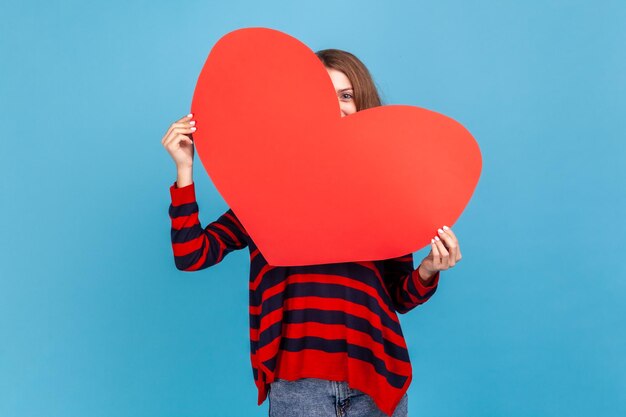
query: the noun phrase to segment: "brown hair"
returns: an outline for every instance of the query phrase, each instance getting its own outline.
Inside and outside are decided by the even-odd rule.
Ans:
[[[350,81],[354,90],[354,98],[357,111],[382,105],[381,100],[371,75],[366,66],[354,55],[346,51],[335,49],[326,49],[315,52],[316,54],[326,67],[340,71],[344,73]]]

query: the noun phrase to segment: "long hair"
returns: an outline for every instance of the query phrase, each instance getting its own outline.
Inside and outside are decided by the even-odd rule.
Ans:
[[[382,105],[380,97],[371,75],[366,66],[354,55],[348,52],[337,49],[326,49],[315,52],[316,54],[326,67],[334,69],[343,72],[350,81],[354,90],[354,98],[357,111]]]

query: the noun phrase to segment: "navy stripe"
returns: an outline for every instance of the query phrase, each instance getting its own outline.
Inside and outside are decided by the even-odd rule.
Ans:
[[[261,304],[262,294],[270,288],[284,281],[289,275],[298,274],[316,274],[328,276],[339,276],[360,282],[370,287],[376,291],[381,301],[386,305],[389,310],[395,310],[395,308],[385,289],[384,289],[375,272],[364,266],[356,264],[347,265],[346,263],[338,264],[316,265],[300,267],[284,267],[274,268],[266,272],[258,286],[250,295],[250,306],[257,307]],[[259,259],[258,268],[255,264],[251,266],[251,278],[260,272],[260,268],[263,268]]]
[[[270,359],[263,362],[264,365],[273,372],[274,372],[276,365],[277,360],[277,356],[276,355]]]
[[[169,210],[169,214],[171,218],[175,218],[184,216],[188,216],[195,213],[199,211],[198,205],[195,201],[191,203],[186,203],[178,206],[170,205]]]
[[[407,287],[410,292],[415,295],[415,296],[418,300],[423,301],[427,300],[433,294],[436,287],[431,290],[430,290],[424,295],[423,296],[420,294],[415,286],[414,281],[411,279],[409,282]],[[420,279],[419,277],[416,279]]]
[[[337,324],[344,325],[348,328],[362,332],[371,336],[377,342],[382,345],[386,354],[395,359],[402,361],[409,362],[408,350],[384,338],[382,331],[373,325],[367,320],[357,316],[340,311],[333,311],[314,309],[303,309],[301,310],[289,310],[285,311],[284,322],[289,323],[297,323],[314,322],[326,324]]]
[[[400,312],[405,312],[415,306],[410,296],[409,292],[412,285],[412,279],[408,279],[407,286],[407,292],[403,288],[403,281],[398,278],[398,281],[393,283],[387,283],[391,297],[394,301],[396,306],[396,310]]]
[[[197,238],[203,234],[204,234],[204,230],[196,224],[196,225],[191,226],[178,229],[171,228],[171,238],[172,244],[177,243],[185,243]],[[208,236],[209,238],[214,239],[212,236]]]
[[[368,334],[377,342],[382,345],[385,352],[389,356],[401,361],[409,362],[408,350],[384,338],[381,330],[372,325],[369,321],[357,316],[340,311],[332,311],[313,309],[306,309],[302,310],[286,310],[284,314],[282,322],[277,322],[259,334],[258,346],[252,346],[253,354],[258,349],[271,343],[282,334],[282,323],[298,323],[313,322],[325,324],[337,324],[344,325],[348,328]]]
[[[400,324],[391,318],[380,306],[377,299],[363,291],[337,284],[315,283],[293,283],[286,286],[284,292],[280,292],[269,298],[264,302],[260,314],[261,318],[262,317],[282,307],[285,299],[295,297],[314,296],[326,298],[340,298],[363,306],[367,308],[375,314],[379,316],[383,325],[400,336],[403,336]],[[250,315],[250,324],[257,329],[261,319],[253,317],[259,315]]]
[[[240,221],[232,210],[230,209],[219,218],[225,224],[230,225],[229,229],[236,231],[235,234],[238,238],[242,235],[244,235],[249,239],[249,235],[243,226]],[[230,214],[234,220],[233,220],[225,214]]]
[[[407,283],[407,292],[401,291],[405,296],[404,297],[407,303],[412,303],[408,293],[415,296],[418,300],[422,298],[417,289],[415,286],[413,279],[409,279]],[[420,279],[419,277],[416,278]]]
[[[257,314],[249,314],[249,319],[250,327],[254,329],[259,329],[260,321],[260,316]]]
[[[300,283],[295,283],[287,286],[285,298],[296,297],[313,296],[329,298],[341,298],[347,301],[362,305],[380,317],[383,325],[393,331],[400,336],[403,336],[401,328],[399,323],[389,317],[389,316],[380,306],[377,299],[363,291],[338,284]]]
[[[216,238],[207,233],[205,235],[208,239],[203,239],[200,248],[182,256],[175,256],[175,261],[177,268],[183,270],[187,269],[197,262],[201,257],[207,244],[209,244],[206,257],[203,263],[199,267],[198,269],[204,269],[221,262],[227,254],[234,250],[227,246],[223,249],[221,258],[217,258],[220,254],[220,248],[219,243]],[[200,234],[204,233],[202,229],[198,228]]]
[[[283,280],[288,276],[296,274],[306,275],[307,274],[315,274],[329,276],[334,275],[357,280],[375,288],[381,287],[374,271],[361,265],[353,264],[349,266],[344,263],[342,264],[312,265],[311,266],[281,267],[274,268],[266,272],[256,291],[261,294]],[[259,297],[258,301],[255,305],[259,305],[261,298]],[[265,265],[259,265],[258,272],[260,269]]]
[[[311,336],[294,339],[285,337],[281,341],[281,349],[292,352],[298,352],[304,349],[313,349],[323,351],[329,353],[337,353],[346,352],[349,357],[364,361],[373,365],[378,374],[386,378],[390,385],[398,389],[403,387],[408,377],[391,372],[387,369],[383,360],[379,358],[369,349],[360,346],[347,343],[345,340],[331,340]]]
[[[206,243],[204,240],[200,248],[186,255],[180,256],[175,256],[175,263],[178,269],[183,270],[190,268],[194,264],[195,264],[202,254]],[[208,260],[208,254],[207,257]]]
[[[268,265],[267,261],[259,251],[255,257],[251,260],[250,265],[250,281],[254,281],[259,275],[264,267]],[[249,245],[250,253],[251,253],[258,249],[251,239]],[[262,295],[260,289],[265,287],[260,287],[256,289],[259,300]],[[251,305],[257,305],[260,303],[253,302],[254,298],[252,296],[250,299]],[[266,275],[261,278],[262,281],[261,284],[265,284],[263,281],[267,280]],[[285,278],[285,276],[282,277]]]
[[[390,264],[388,262],[387,267],[392,270],[388,273],[386,281],[392,295],[393,300],[400,296],[401,299],[395,301],[401,301],[404,307],[413,304],[413,302],[408,292],[412,292],[410,288],[413,282],[411,278],[407,278],[414,270],[412,258],[411,260],[406,262],[390,261],[392,268],[389,268]],[[408,291],[404,291],[403,286],[405,280],[408,280],[407,287]]]
[[[396,259],[388,259],[383,262],[382,269],[385,282],[388,289],[396,311],[402,314],[406,313],[418,305],[423,303],[432,295],[432,291],[423,296],[419,292],[416,287],[413,277],[414,270],[412,257],[406,256],[406,261],[400,261]],[[406,291],[403,287],[404,282],[408,280],[406,283]],[[411,294],[416,300],[411,299]]]
[[[234,242],[232,237],[226,234],[226,232],[222,229],[217,227],[215,223],[218,223],[225,227],[235,236],[236,240],[243,244],[247,241],[244,234],[241,229],[239,229],[235,223],[230,220],[225,216],[222,217],[224,218],[220,218],[219,222],[213,222],[206,227],[224,235],[228,239]]]
[[[259,349],[269,344],[277,338],[281,336],[282,330],[282,321],[278,321],[270,326],[259,334],[259,340],[258,347]]]

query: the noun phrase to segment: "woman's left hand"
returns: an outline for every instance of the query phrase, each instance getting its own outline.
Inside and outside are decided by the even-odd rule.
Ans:
[[[458,241],[455,235],[450,228],[444,225],[442,229],[438,229],[438,236],[431,240],[431,250],[427,257],[423,259],[419,267],[419,274],[423,281],[429,281],[438,271],[445,270],[452,267],[463,258],[462,257]]]

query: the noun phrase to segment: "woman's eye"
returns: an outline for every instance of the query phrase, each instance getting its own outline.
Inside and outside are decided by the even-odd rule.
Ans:
[[[349,100],[353,98],[351,94],[348,93],[344,93],[342,96],[343,99]]]

